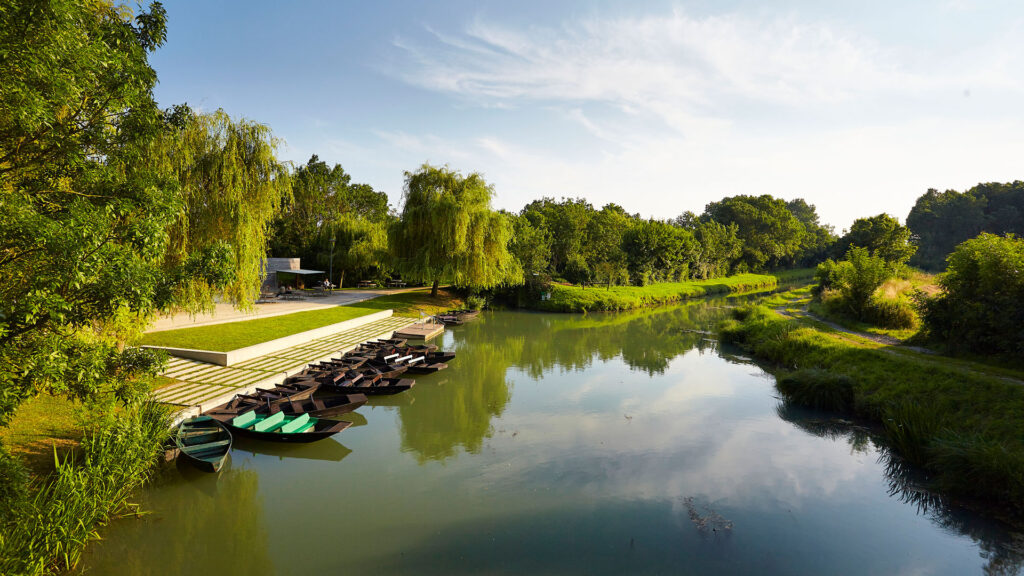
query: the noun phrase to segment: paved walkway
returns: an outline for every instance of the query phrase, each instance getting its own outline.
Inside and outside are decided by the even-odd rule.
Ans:
[[[147,333],[206,325],[211,325],[246,320],[271,317],[303,311],[328,308],[336,306],[353,304],[381,296],[423,289],[423,288],[353,290],[338,290],[321,297],[308,296],[301,300],[290,301],[286,300],[257,303],[252,310],[243,312],[226,303],[217,303],[214,312],[194,315],[183,313],[159,317],[146,329]]]
[[[172,358],[167,368],[161,375],[178,381],[154,391],[154,396],[160,402],[183,407],[194,406],[209,407],[225,401],[235,394],[252,392],[256,387],[271,387],[310,364],[324,360],[349,350],[365,341],[388,336],[394,331],[416,322],[414,318],[393,316],[332,335],[281,350],[228,367],[182,358]]]

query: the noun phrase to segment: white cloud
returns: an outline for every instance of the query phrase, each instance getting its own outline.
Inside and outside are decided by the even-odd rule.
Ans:
[[[856,217],[887,211],[901,217],[927,188],[967,187],[978,182],[1020,178],[1018,159],[1023,151],[1017,102],[1024,93],[1024,41],[1014,25],[940,56],[923,47],[888,46],[869,36],[832,23],[805,20],[795,15],[769,17],[732,13],[698,18],[678,10],[662,16],[591,20],[554,26],[517,29],[477,19],[459,33],[431,32],[432,42],[397,42],[414,63],[400,74],[408,82],[484,108],[507,107],[532,111],[534,121],[547,137],[543,148],[479,121],[476,136],[440,136],[428,149],[465,169],[482,171],[495,182],[501,206],[514,209],[540,195],[585,196],[597,205],[613,201],[646,215],[670,217],[686,209],[700,211],[707,202],[737,193],[769,193],[787,198],[802,196],[818,206],[825,220],[844,228]],[[546,122],[552,112],[565,126],[581,127],[586,147]]]

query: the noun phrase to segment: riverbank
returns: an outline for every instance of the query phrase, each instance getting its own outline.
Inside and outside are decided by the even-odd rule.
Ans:
[[[852,336],[812,320],[778,312],[762,304],[736,309],[735,318],[720,326],[722,340],[740,345],[759,358],[777,365],[777,387],[790,401],[811,407],[848,413],[880,423],[890,445],[901,457],[927,471],[936,488],[962,496],[999,503],[1019,518],[1024,511],[1024,383],[1001,372],[981,367]]]
[[[554,312],[620,311],[673,303],[702,296],[773,288],[780,282],[804,277],[813,278],[813,269],[787,271],[777,274],[743,274],[707,280],[697,280],[673,283],[661,283],[643,286],[584,287],[552,284],[549,298],[530,303],[527,307],[536,310]]]

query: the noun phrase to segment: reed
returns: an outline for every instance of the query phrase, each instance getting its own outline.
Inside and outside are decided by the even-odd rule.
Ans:
[[[97,418],[93,427],[83,438],[79,452],[62,458],[55,455],[55,472],[36,486],[33,495],[10,516],[0,535],[0,573],[34,575],[68,571],[77,566],[87,543],[98,538],[98,529],[111,518],[126,512],[139,512],[130,499],[135,490],[150,479],[157,458],[170,434],[169,417],[164,407],[151,402],[144,402],[115,411],[105,411]]]

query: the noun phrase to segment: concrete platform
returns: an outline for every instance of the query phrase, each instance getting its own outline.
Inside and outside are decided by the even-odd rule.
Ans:
[[[436,323],[415,323],[395,331],[395,337],[400,338],[429,340],[444,332],[444,325]]]
[[[365,341],[391,337],[394,332],[416,322],[413,318],[391,316],[350,330],[299,344],[242,362],[234,366],[222,366],[202,361],[182,358],[172,358],[162,375],[176,381],[153,392],[156,401],[178,407],[177,421],[189,417],[227,401],[236,394],[253,392],[257,387],[270,388],[303,369],[309,364],[327,360],[350,350]]]

